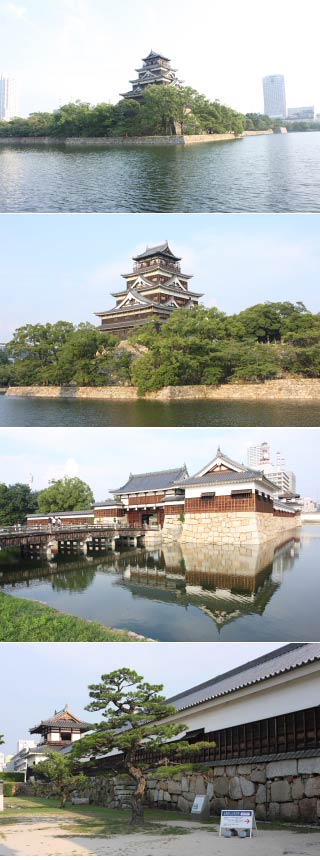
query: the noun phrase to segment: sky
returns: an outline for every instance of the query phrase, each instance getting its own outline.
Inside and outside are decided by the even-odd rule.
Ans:
[[[16,751],[17,740],[29,738],[29,728],[37,724],[39,720],[48,718],[67,704],[74,715],[92,723],[101,715],[84,711],[89,702],[88,685],[98,683],[102,675],[125,666],[134,669],[151,684],[164,684],[164,694],[168,697],[276,649],[287,643],[259,643],[142,643],[115,643],[0,643],[0,688],[6,694],[1,696],[0,715],[0,733],[5,735],[5,745],[1,746],[0,751],[9,754]],[[39,743],[40,737],[34,735],[30,737]],[[42,683],[46,678],[49,683]]]
[[[315,104],[319,109],[318,36],[319,0],[269,0],[264,5],[252,0],[230,0],[224,3],[219,0],[166,0],[120,0],[116,3],[106,0],[33,0],[0,0],[0,40],[1,72],[17,79],[19,96],[19,114],[24,116],[36,110],[51,110],[69,101],[78,99],[94,103],[119,101],[119,93],[127,91],[129,80],[136,77],[135,70],[151,48],[171,58],[173,66],[177,68],[179,78],[211,99],[217,99],[243,112],[263,111],[262,77],[269,74],[285,74],[288,107]]]
[[[313,454],[320,449],[320,428],[279,428],[109,428],[48,428],[41,428],[0,428],[0,469],[1,481],[8,484],[29,482],[31,474],[33,481],[32,485],[35,491],[45,487],[50,479],[57,479],[67,475],[79,477],[91,486],[96,502],[110,497],[109,491],[120,488],[127,480],[130,472],[138,473],[178,467],[186,463],[190,475],[194,474],[214,458],[219,444],[224,453],[240,462],[246,462],[248,445],[269,441],[273,457],[278,450],[285,459],[286,468],[297,474],[297,492],[304,496],[310,496],[318,500],[320,496],[320,460]]]
[[[145,249],[146,245],[158,244],[167,239],[174,252],[181,256],[183,272],[194,274],[189,287],[204,295],[202,300],[206,306],[216,305],[225,312],[232,313],[259,302],[283,300],[302,301],[314,312],[319,312],[320,215],[178,215],[170,214],[4,215],[0,216],[1,283],[5,300],[5,313],[0,313],[0,342],[9,340],[17,327],[27,323],[52,322],[62,319],[77,323],[87,320],[98,325],[99,321],[93,312],[106,310],[116,303],[110,293],[126,287],[120,275],[130,271],[133,255]]]

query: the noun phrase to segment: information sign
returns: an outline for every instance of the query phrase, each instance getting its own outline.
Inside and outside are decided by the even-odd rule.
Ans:
[[[199,816],[208,818],[210,813],[210,807],[209,800],[207,795],[197,795],[194,800],[193,805],[191,811],[191,815]]]
[[[238,831],[249,831],[250,839],[252,836],[252,832],[256,827],[255,816],[253,810],[222,810],[221,814],[219,836],[225,830],[237,831],[235,832],[239,835]]]

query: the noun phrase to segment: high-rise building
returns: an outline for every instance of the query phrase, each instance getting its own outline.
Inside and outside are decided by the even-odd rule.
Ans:
[[[4,121],[8,121],[17,115],[16,83],[14,79],[1,75],[0,80],[0,120]]]
[[[247,457],[248,467],[255,469],[263,469],[266,463],[270,463],[270,446],[268,442],[264,442],[258,445],[253,445],[248,448]]]
[[[285,80],[283,75],[271,75],[263,78],[264,108],[264,113],[269,116],[272,117],[286,118],[287,112],[286,107],[286,103]]]
[[[270,446],[268,442],[264,442],[258,445],[253,445],[248,448],[247,455],[248,467],[263,471],[267,475],[270,480],[278,486],[282,493],[287,493],[295,495],[296,491],[296,476],[291,470],[287,470],[285,464],[285,460],[279,451],[276,452],[275,463],[271,460]]]

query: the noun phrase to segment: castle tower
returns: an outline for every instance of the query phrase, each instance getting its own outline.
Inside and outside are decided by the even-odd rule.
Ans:
[[[100,329],[123,339],[127,338],[135,327],[145,325],[151,318],[155,319],[159,326],[168,319],[172,311],[182,307],[191,308],[197,305],[202,294],[189,291],[188,282],[192,276],[181,272],[181,259],[174,254],[169,247],[168,241],[161,245],[148,248],[142,253],[133,258],[134,266],[130,273],[122,275],[126,282],[126,289],[112,294],[116,301],[116,306],[110,310],[96,313],[101,319]]]
[[[172,69],[170,65],[170,60],[166,57],[151,50],[148,56],[143,59],[143,66],[136,70],[138,73],[138,78],[130,81],[132,85],[132,90],[121,94],[124,99],[132,99],[142,102],[145,88],[151,85],[162,85],[180,87],[182,83],[176,76],[176,69]]]

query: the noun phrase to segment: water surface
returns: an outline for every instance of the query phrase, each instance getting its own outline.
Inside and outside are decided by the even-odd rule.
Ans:
[[[79,400],[73,399],[29,398],[0,396],[0,426],[169,426],[320,426],[320,402],[304,401],[271,401],[267,402],[243,401],[210,401],[206,400],[184,401],[148,401],[142,399],[135,401]]]
[[[143,550],[75,558],[67,561],[57,558],[54,562],[10,560],[7,553],[0,553],[0,585],[6,593],[46,602],[51,606],[82,618],[98,621],[106,625],[129,630],[162,641],[318,641],[320,637],[320,581],[319,572],[320,526],[310,525],[286,537],[284,545],[278,547],[279,540],[254,548],[182,546],[175,544],[150,552]]]
[[[118,146],[114,148],[47,146],[0,145],[0,212],[320,212],[320,132],[250,137],[237,141],[187,146]]]

